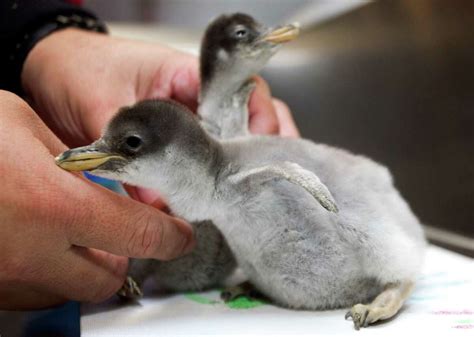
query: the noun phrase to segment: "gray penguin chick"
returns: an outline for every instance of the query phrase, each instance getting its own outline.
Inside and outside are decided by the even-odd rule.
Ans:
[[[294,24],[274,29],[265,28],[248,15],[237,13],[230,15],[222,15],[208,25],[201,44],[200,67],[201,83],[200,102],[198,110],[203,127],[212,135],[219,138],[224,138],[248,135],[248,100],[254,86],[251,76],[259,72],[273,54],[277,53],[280,44],[291,40],[297,36],[299,30]],[[173,291],[188,291],[201,290],[217,286],[222,286],[236,268],[236,262],[224,238],[210,221],[192,223],[196,237],[197,244],[192,253],[172,261],[160,261],[152,259],[130,259],[129,276],[117,295],[126,298],[136,298],[142,296],[141,286],[149,277],[153,277],[155,287]]]
[[[274,136],[251,136],[219,141],[207,135],[196,119],[184,106],[168,101],[150,100],[122,109],[109,124],[103,136],[91,145],[67,151],[57,157],[57,165],[68,170],[88,170],[97,175],[122,181],[133,185],[151,187],[162,192],[174,214],[190,221],[211,220],[225,237],[240,266],[256,288],[276,303],[286,307],[312,310],[352,307],[347,316],[352,318],[356,328],[395,316],[411,291],[422,264],[425,241],[420,223],[394,186],[389,170],[365,157],[352,154],[346,151],[302,139],[287,139]],[[329,212],[322,201],[315,201],[313,185],[319,190],[332,191],[326,197],[330,204],[337,203],[339,212]]]
[[[201,44],[200,63],[201,88],[199,101],[198,114],[201,119],[201,125],[211,135],[219,139],[226,139],[249,134],[248,127],[249,118],[248,103],[251,93],[255,85],[251,77],[259,73],[268,61],[279,49],[281,44],[292,40],[298,36],[299,28],[297,24],[291,24],[276,28],[267,28],[261,25],[248,15],[240,13],[229,15],[222,15],[209,24],[206,30]]]

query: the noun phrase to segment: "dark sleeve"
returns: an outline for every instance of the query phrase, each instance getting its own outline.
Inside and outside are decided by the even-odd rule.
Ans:
[[[7,90],[20,94],[22,93],[20,77],[24,61],[38,39],[32,39],[32,36],[46,24],[55,20],[59,15],[70,16],[75,14],[82,17],[89,17],[96,20],[94,14],[82,8],[63,1],[55,0],[0,0],[0,89]]]

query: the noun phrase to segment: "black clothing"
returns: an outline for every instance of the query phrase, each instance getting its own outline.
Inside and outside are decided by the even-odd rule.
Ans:
[[[55,0],[0,0],[0,89],[11,91],[20,94],[22,93],[21,82],[21,73],[24,62],[29,52],[39,40],[55,30],[72,26],[101,31],[105,31],[105,26],[98,21],[94,14],[78,6],[63,1]]]

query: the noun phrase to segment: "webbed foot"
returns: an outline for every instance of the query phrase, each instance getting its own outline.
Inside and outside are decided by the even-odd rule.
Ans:
[[[367,327],[368,325],[379,321],[388,319],[396,315],[411,292],[413,288],[413,282],[408,281],[388,284],[382,292],[369,304],[357,304],[352,307],[351,310],[346,313],[345,319],[352,318],[354,324],[354,328],[358,330],[362,327]]]

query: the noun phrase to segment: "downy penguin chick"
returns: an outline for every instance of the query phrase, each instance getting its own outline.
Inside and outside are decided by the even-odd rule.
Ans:
[[[248,100],[254,85],[251,76],[259,72],[272,55],[276,53],[282,43],[292,40],[298,35],[298,28],[296,24],[273,29],[263,27],[248,15],[238,13],[231,15],[222,15],[208,25],[202,41],[200,61],[201,84],[200,102],[198,113],[201,117],[201,122],[210,134],[221,139],[248,134]],[[127,281],[118,293],[121,297],[130,298],[142,296],[140,287],[148,277],[155,276],[155,286],[173,291],[183,291],[200,290],[216,286],[221,286],[236,267],[235,261],[224,238],[210,221],[192,223],[196,234],[197,245],[191,254],[172,261],[165,262],[151,259],[131,259]]]
[[[221,139],[225,139],[248,134],[248,103],[250,95],[254,87],[254,83],[251,77],[259,72],[273,55],[278,51],[282,43],[290,41],[297,37],[299,32],[298,24],[292,24],[272,29],[262,26],[249,15],[238,13],[230,15],[222,15],[209,24],[206,30],[201,44],[200,61],[201,90],[198,111],[203,128],[214,137]]]
[[[142,102],[121,110],[109,124],[103,136],[91,145],[66,151],[57,158],[57,165],[68,170],[88,170],[97,175],[144,187],[157,189],[165,196],[173,213],[190,221],[211,220],[223,234],[242,269],[259,291],[282,306],[305,309],[329,309],[353,306],[346,317],[352,317],[356,328],[395,316],[409,295],[422,264],[425,240],[419,221],[393,185],[389,170],[365,157],[354,155],[346,151],[302,139],[288,139],[275,136],[250,136],[221,141],[208,136],[196,119],[184,106],[168,101],[155,100]]]

